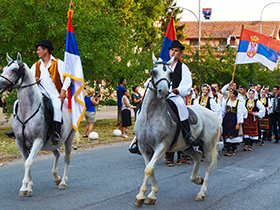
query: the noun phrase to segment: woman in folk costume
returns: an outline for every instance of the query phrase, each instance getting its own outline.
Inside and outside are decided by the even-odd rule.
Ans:
[[[262,88],[260,102],[262,103],[265,108],[265,116],[263,118],[259,119],[259,123],[261,131],[263,134],[263,135],[260,139],[260,143],[256,144],[259,146],[264,146],[264,140],[268,140],[270,138],[271,134],[271,132],[269,128],[269,115],[270,111],[269,107],[271,106],[271,102],[270,98],[267,97],[266,90]],[[259,137],[261,136],[259,133]]]
[[[236,90],[230,90],[229,93],[229,97],[228,99],[223,101],[222,108],[222,112],[224,117],[223,120],[223,136],[226,146],[227,152],[224,156],[232,156],[236,154],[237,148],[238,143],[242,142],[242,133],[239,132],[241,123],[243,123],[244,119],[244,113],[246,110],[243,103],[239,100],[237,99],[238,93]]]
[[[222,119],[221,106],[215,102],[215,100],[211,97],[213,97],[212,93],[211,88],[208,84],[204,84],[202,87],[202,97],[198,100],[198,104],[213,111],[217,116],[219,120],[220,126],[222,123]]]
[[[254,142],[258,141],[259,135],[259,118],[263,118],[265,115],[265,108],[261,102],[257,99],[254,99],[255,94],[255,90],[250,88],[249,93],[249,98],[246,100],[245,105],[248,111],[248,117],[244,121],[243,127],[244,137],[245,144],[244,151],[252,151]]]
[[[190,94],[187,96],[186,97],[186,105],[191,105],[198,104],[198,100],[201,98],[199,94],[199,87],[195,85],[191,88]]]

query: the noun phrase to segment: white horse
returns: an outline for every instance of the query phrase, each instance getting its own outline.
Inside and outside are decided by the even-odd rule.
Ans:
[[[170,67],[173,61],[173,57],[169,62],[165,63],[161,59],[158,61],[153,54],[153,63],[155,64],[151,72],[152,77],[142,104],[142,107],[134,127],[134,131],[137,138],[138,139],[139,149],[144,159],[146,167],[144,172],[145,174],[143,183],[137,196],[134,205],[139,206],[146,204],[154,204],[156,200],[156,195],[159,191],[154,174],[154,169],[158,162],[162,159],[166,152],[182,151],[193,158],[194,162],[194,166],[192,174],[190,178],[195,184],[202,185],[201,189],[196,198],[197,201],[203,201],[206,194],[208,179],[211,173],[212,167],[217,161],[217,149],[216,144],[220,134],[220,128],[217,116],[211,111],[203,107],[197,105],[187,106],[196,113],[198,122],[190,127],[191,129],[193,137],[202,141],[204,152],[206,158],[205,167],[205,178],[198,177],[197,174],[201,160],[201,153],[194,150],[192,146],[188,145],[180,132],[178,139],[175,144],[172,144],[176,131],[177,125],[172,119],[167,109],[167,105],[165,100],[169,94],[169,90],[171,82],[172,74]],[[146,199],[145,194],[147,190],[147,185],[149,177],[151,181],[151,191]]]
[[[41,92],[40,92],[34,77],[26,64],[22,63],[21,56],[18,52],[17,60],[13,60],[7,55],[8,65],[3,70],[3,72],[0,77],[0,92],[7,90],[17,89],[18,103],[18,110],[15,118],[13,122],[13,130],[15,134],[17,147],[23,158],[25,172],[21,187],[19,191],[19,197],[28,197],[32,196],[33,192],[32,188],[33,184],[30,171],[32,163],[37,155],[41,150],[48,151],[52,151],[55,157],[52,173],[53,173],[55,185],[59,185],[59,189],[66,189],[67,177],[71,154],[72,143],[75,133],[71,124],[71,117],[66,107],[64,107],[62,117],[63,115],[63,123],[61,129],[61,137],[59,145],[52,145],[50,139],[47,135],[51,125],[46,122],[46,117],[44,113],[46,110]],[[64,173],[62,179],[57,175],[57,166],[60,155],[60,147],[65,143],[65,159],[64,157],[65,164]]]

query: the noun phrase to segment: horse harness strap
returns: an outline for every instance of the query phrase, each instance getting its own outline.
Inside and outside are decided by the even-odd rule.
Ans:
[[[33,115],[28,118],[28,119],[23,122],[22,123],[22,119],[21,121],[16,113],[16,118],[22,125],[22,134],[25,148],[28,149],[25,142],[25,137],[24,132],[26,125],[30,119],[31,119],[37,114],[40,109],[41,105],[41,103],[40,103],[37,109],[33,114]]]

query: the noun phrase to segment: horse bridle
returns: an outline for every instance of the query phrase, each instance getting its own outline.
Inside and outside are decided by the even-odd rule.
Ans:
[[[170,82],[167,78],[160,78],[155,84],[154,79],[154,74],[153,70],[156,65],[160,64],[164,65],[163,67],[163,71],[171,70],[170,71],[172,74],[172,71],[168,64],[165,62],[162,61],[160,62],[155,63],[154,67],[151,69],[150,74],[152,78],[151,77],[151,82],[153,86],[154,89],[153,89],[149,86],[148,86],[151,90],[156,92],[157,88],[157,85],[162,81],[166,81],[168,85],[168,87],[169,89],[172,81],[172,75],[171,78]]]
[[[38,83],[36,82],[26,85],[22,86],[22,83],[24,79],[25,74],[24,73],[24,64],[22,63],[20,63],[18,69],[14,69],[11,71],[13,71],[17,74],[18,78],[16,79],[14,83],[9,79],[6,77],[2,75],[0,75],[0,77],[1,77],[6,80],[10,83],[8,87],[5,89],[13,89],[14,87],[18,82],[20,78],[22,79],[21,82],[17,88],[18,89],[20,89],[32,86]],[[39,103],[39,105],[36,110],[27,120],[23,121],[19,118],[17,114],[16,114],[15,118],[21,123],[22,127],[22,134],[23,138],[24,146],[27,150],[29,149],[26,145],[24,132],[26,125],[30,119],[31,119],[39,112],[41,105],[41,103]],[[8,67],[13,63],[16,61],[14,60],[7,65]]]
[[[14,69],[11,71],[13,71],[17,74],[18,78],[16,79],[14,83],[9,79],[6,77],[2,75],[0,75],[0,77],[1,77],[6,80],[10,83],[7,87],[6,89],[13,89],[16,84],[18,83],[19,79],[22,79],[21,82],[17,88],[17,89],[21,89],[23,88],[32,86],[36,84],[37,82],[22,86],[21,84],[22,84],[25,74],[24,73],[24,64],[22,63],[20,63],[18,69]],[[7,66],[8,67],[13,63],[16,61],[14,60],[10,62]]]

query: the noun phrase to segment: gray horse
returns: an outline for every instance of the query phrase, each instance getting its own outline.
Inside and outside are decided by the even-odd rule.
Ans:
[[[198,105],[188,106],[196,113],[198,122],[194,125],[191,125],[192,136],[196,139],[200,139],[203,143],[204,153],[206,158],[205,167],[205,178],[198,177],[197,174],[201,160],[201,153],[194,150],[193,146],[187,145],[180,132],[178,139],[175,144],[171,145],[176,131],[177,125],[172,119],[168,111],[167,105],[165,101],[169,94],[169,88],[171,81],[171,70],[169,65],[171,65],[173,61],[173,57],[169,62],[165,63],[160,60],[158,61],[153,54],[153,63],[155,64],[151,72],[152,78],[142,104],[142,107],[134,127],[134,131],[139,143],[139,149],[144,159],[146,167],[144,172],[145,174],[143,183],[137,196],[134,205],[139,206],[146,204],[154,204],[156,200],[156,195],[159,191],[154,174],[154,169],[158,162],[162,159],[166,152],[182,151],[193,158],[194,162],[194,166],[192,174],[190,178],[195,184],[202,185],[201,189],[196,198],[197,201],[203,201],[206,194],[208,179],[211,173],[212,167],[217,161],[217,149],[216,144],[220,135],[220,128],[217,116],[211,111]],[[151,182],[151,191],[146,199],[145,194],[147,190],[147,185],[149,177]]]
[[[59,185],[59,189],[66,189],[66,185],[68,178],[67,176],[71,155],[72,142],[75,134],[71,124],[71,117],[66,106],[63,109],[63,124],[61,128],[61,137],[60,144],[53,146],[49,137],[47,140],[47,132],[50,126],[46,121],[44,113],[45,109],[41,92],[40,92],[34,77],[26,64],[22,63],[21,56],[18,52],[17,60],[13,60],[7,55],[8,65],[3,70],[3,72],[0,77],[0,92],[7,90],[17,89],[18,103],[18,109],[17,114],[13,122],[13,129],[15,134],[17,147],[23,158],[25,173],[19,193],[19,197],[30,197],[33,193],[32,188],[33,184],[30,171],[32,163],[37,155],[41,150],[48,151],[52,151],[55,157],[52,173],[53,173],[55,185]],[[57,166],[60,155],[60,147],[65,143],[65,159],[64,157],[65,164],[64,173],[62,179],[57,175]]]

